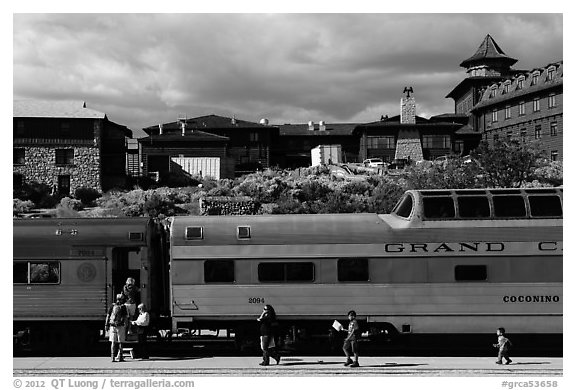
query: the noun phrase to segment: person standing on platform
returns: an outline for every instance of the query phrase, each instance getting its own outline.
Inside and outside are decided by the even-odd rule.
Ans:
[[[123,294],[117,294],[116,298],[116,302],[111,305],[108,311],[105,322],[105,327],[109,334],[109,340],[111,343],[111,354],[112,362],[115,362],[117,358],[119,362],[124,361],[123,356],[123,348],[122,343],[125,342],[126,334],[126,325],[128,322],[128,313],[125,305],[123,299],[124,298]]]
[[[145,359],[149,359],[147,347],[147,339],[148,329],[150,321],[150,316],[144,303],[139,303],[138,308],[139,314],[137,319],[134,321],[132,321],[132,325],[137,327],[138,345],[137,351],[135,355],[136,358]]]

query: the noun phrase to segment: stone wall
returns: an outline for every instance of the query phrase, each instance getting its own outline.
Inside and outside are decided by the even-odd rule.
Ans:
[[[59,175],[70,175],[70,193],[73,194],[78,187],[87,187],[102,191],[101,187],[100,172],[100,154],[98,148],[94,147],[57,147],[53,146],[47,147],[38,147],[22,146],[25,151],[25,163],[22,165],[13,165],[13,173],[23,174],[23,182],[28,182],[35,181],[48,184],[57,188]],[[56,149],[74,149],[74,155],[73,164],[69,165],[56,165]]]
[[[416,107],[415,98],[412,96],[409,97],[402,97],[401,100],[401,111],[400,109],[401,114],[400,123],[405,124],[416,124]]]
[[[256,214],[256,205],[252,198],[248,197],[205,197],[200,199],[200,215],[252,215]]]
[[[414,161],[420,161],[424,159],[423,154],[422,147],[420,139],[420,134],[418,130],[407,129],[403,129],[399,131],[397,140],[395,156],[396,159],[404,159],[409,158]]]

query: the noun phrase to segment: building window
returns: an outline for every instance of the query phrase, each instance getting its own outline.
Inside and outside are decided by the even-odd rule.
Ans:
[[[532,81],[531,85],[535,85],[538,84],[539,78],[539,74],[540,76],[539,72],[536,72],[533,74]]]
[[[550,94],[548,97],[548,108],[552,108],[556,107],[556,95],[554,94]]]
[[[368,259],[364,258],[346,258],[344,259],[339,259],[337,263],[337,269],[338,281],[343,282],[369,281],[369,264]]]
[[[533,101],[533,111],[536,112],[540,111],[540,98],[535,98]]]
[[[511,117],[511,108],[510,106],[506,106],[505,109],[505,119],[510,119]]]
[[[558,158],[559,154],[557,150],[552,150],[551,153],[551,161],[558,161]]]
[[[517,90],[523,89],[524,85],[524,76],[523,76],[518,79],[517,89],[519,89]]]
[[[454,151],[458,154],[462,154],[462,153],[464,149],[464,141],[462,140],[456,140],[455,143],[454,147]]]
[[[509,93],[510,82],[506,82],[508,83],[504,84],[503,90],[503,94],[505,94]]]
[[[490,93],[489,98],[492,98],[496,96],[496,92],[497,88],[496,86],[493,86],[491,89]]]
[[[492,112],[492,122],[497,122],[498,120],[498,111],[499,110],[495,109]]]
[[[396,149],[395,140],[395,136],[381,136],[377,137],[369,136],[367,139],[367,149]]]
[[[24,165],[25,163],[25,149],[23,148],[14,148],[13,151],[13,164],[18,165]]]
[[[22,189],[24,182],[24,178],[22,174],[17,173],[13,173],[13,188],[14,190],[18,190]]]
[[[554,80],[555,76],[555,69],[556,68],[552,67],[548,69],[547,73],[547,77],[546,81],[550,81]]]
[[[449,135],[423,135],[422,139],[423,141],[423,148],[430,149],[451,149],[451,140]]]
[[[526,128],[522,128],[524,129],[521,129],[520,134],[520,138],[522,143],[524,143],[526,142],[527,132]]]
[[[25,133],[25,122],[22,120],[18,120],[17,123],[16,132],[16,136],[19,137],[23,137]]]
[[[511,141],[513,137],[513,131],[507,131],[506,136],[507,141]]]
[[[557,136],[557,122],[552,122],[550,125],[550,135],[553,136]]]
[[[535,128],[535,139],[537,140],[541,139],[541,125],[536,125]]]
[[[74,149],[56,149],[55,154],[56,152],[56,165],[72,165],[74,162]]]
[[[257,132],[250,132],[250,142],[258,142],[259,140],[259,133]]]
[[[519,116],[521,116],[525,115],[525,102],[520,102],[518,106],[519,112]]]
[[[230,283],[235,281],[235,269],[233,260],[208,260],[204,262],[204,281],[207,283]]]
[[[61,195],[69,195],[70,193],[70,175],[59,175],[58,178],[58,193]]]
[[[61,122],[60,125],[61,136],[66,137],[68,137],[70,134],[70,123],[65,121],[63,122]]]

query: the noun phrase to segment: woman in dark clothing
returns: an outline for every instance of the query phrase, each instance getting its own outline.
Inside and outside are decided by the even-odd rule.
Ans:
[[[265,305],[264,309],[260,317],[257,319],[260,323],[260,335],[261,347],[263,354],[263,361],[259,364],[262,366],[268,366],[270,361],[271,356],[276,360],[276,364],[279,364],[280,360],[280,356],[276,348],[275,338],[277,331],[278,323],[276,319],[276,313],[271,305]]]

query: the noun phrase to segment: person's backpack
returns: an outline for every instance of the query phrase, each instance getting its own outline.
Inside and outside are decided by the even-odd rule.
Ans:
[[[123,305],[114,304],[110,317],[109,322],[110,325],[116,327],[124,325],[124,320],[122,311]]]

